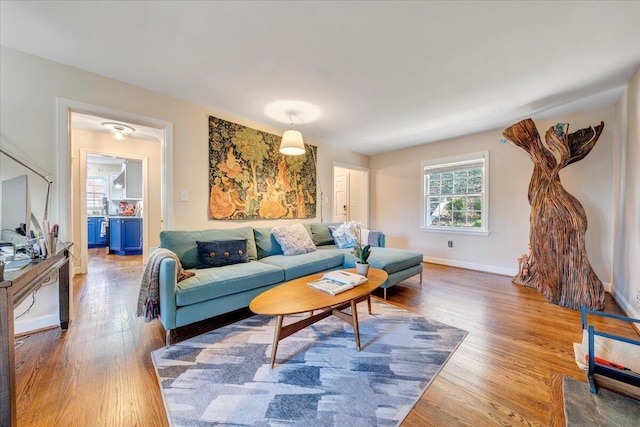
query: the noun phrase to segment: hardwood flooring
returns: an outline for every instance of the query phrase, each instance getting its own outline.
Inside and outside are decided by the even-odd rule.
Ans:
[[[509,277],[426,264],[422,288],[417,277],[388,289],[388,302],[468,331],[468,335],[402,424],[407,427],[468,425],[473,426],[516,425],[539,426],[564,425],[562,397],[562,375],[585,381],[584,373],[577,368],[573,358],[572,343],[581,340],[579,312],[559,307],[549,303],[536,291],[511,284]],[[104,249],[90,250],[89,275],[75,275],[73,320],[67,332],[54,329],[16,338],[18,426],[168,426],[160,392],[149,353],[164,345],[164,331],[158,320],[147,324],[135,315],[142,265],[140,256],[122,257],[104,254]],[[247,309],[180,329],[174,335],[175,342],[251,315]],[[595,324],[606,325],[608,330],[637,339],[637,334],[628,324],[609,320],[595,320]],[[606,312],[620,312],[608,294]]]

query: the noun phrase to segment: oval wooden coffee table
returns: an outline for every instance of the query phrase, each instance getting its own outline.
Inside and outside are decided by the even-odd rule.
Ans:
[[[251,302],[249,307],[254,313],[273,316],[277,316],[271,358],[271,369],[274,365],[279,341],[329,316],[334,315],[353,326],[357,349],[361,350],[356,304],[366,300],[368,304],[368,310],[371,314],[371,305],[370,294],[387,280],[387,273],[379,269],[370,268],[367,282],[335,296],[309,286],[308,282],[321,278],[325,273],[314,274],[295,279],[268,290],[254,298]],[[283,326],[284,316],[310,312],[309,317]],[[341,311],[349,307],[351,308],[351,314]],[[354,268],[345,270],[356,273]],[[319,309],[320,313],[314,314]]]

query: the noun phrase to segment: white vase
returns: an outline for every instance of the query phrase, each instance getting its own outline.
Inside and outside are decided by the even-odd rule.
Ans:
[[[356,262],[355,264],[357,273],[366,277],[367,275],[368,277],[368,273],[370,265],[371,264],[363,264],[359,262]]]

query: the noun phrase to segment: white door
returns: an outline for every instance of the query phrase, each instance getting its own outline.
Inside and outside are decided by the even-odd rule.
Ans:
[[[349,201],[349,174],[339,175],[334,176],[334,205],[333,222],[344,222],[349,220],[349,213],[348,209]]]

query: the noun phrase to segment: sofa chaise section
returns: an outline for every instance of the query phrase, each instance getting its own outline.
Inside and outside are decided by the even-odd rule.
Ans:
[[[423,257],[421,253],[402,249],[373,247],[371,250],[371,254],[368,261],[372,268],[378,268],[384,270],[388,275],[387,280],[380,286],[384,291],[384,300],[387,296],[387,288],[416,275],[420,274],[420,285],[422,285]],[[356,257],[349,252],[345,253],[344,268],[355,268]]]

